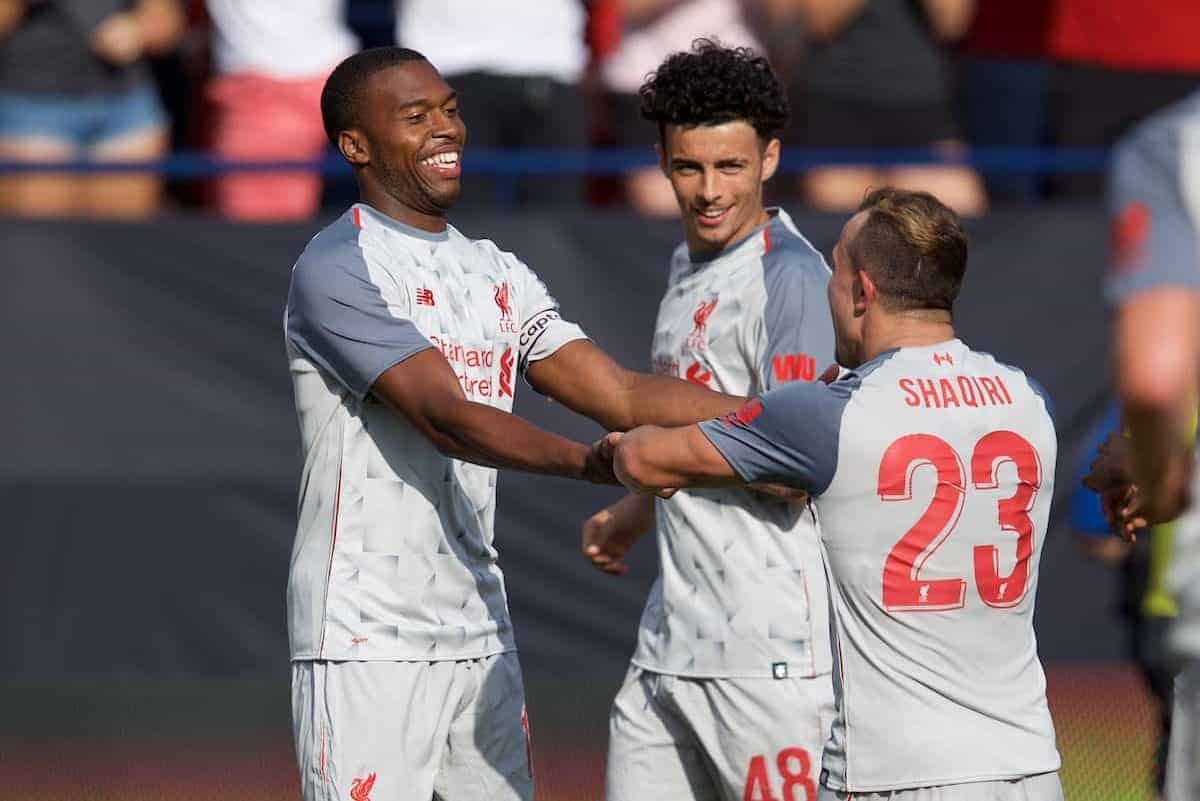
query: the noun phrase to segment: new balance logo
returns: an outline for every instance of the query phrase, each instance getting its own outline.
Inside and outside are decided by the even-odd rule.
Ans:
[[[419,305],[432,306],[436,305],[435,302],[434,295],[431,289],[423,287],[416,290],[416,303]]]
[[[933,360],[935,364],[940,366],[953,365],[954,363],[953,357],[948,353],[935,353],[933,356]]]
[[[365,778],[353,778],[350,790],[350,798],[354,801],[370,801],[370,794],[376,779],[376,773],[371,773]]]

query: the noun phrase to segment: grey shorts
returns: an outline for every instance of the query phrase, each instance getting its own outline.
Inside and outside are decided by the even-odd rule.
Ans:
[[[813,679],[688,678],[654,673],[632,666],[615,700],[611,713],[605,796],[608,801],[738,801],[745,799],[790,799],[810,801],[815,798],[823,748],[834,715],[832,683],[829,675]]]
[[[1060,780],[1057,771],[1011,780],[975,782],[882,792],[868,793],[837,791],[821,786],[818,801],[1063,801],[1064,797]]]
[[[532,761],[520,669],[515,652],[473,660],[432,662],[349,662],[303,661],[293,663],[292,682],[293,725],[304,801],[427,801],[432,798],[453,801],[533,801]]]
[[[1187,664],[1175,681],[1174,706],[1166,771],[1165,801],[1195,801],[1200,798],[1200,660],[1193,660]]]

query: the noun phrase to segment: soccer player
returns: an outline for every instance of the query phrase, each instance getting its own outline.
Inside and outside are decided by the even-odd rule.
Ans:
[[[688,490],[656,503],[660,572],[646,605],[631,667],[611,709],[606,785],[608,801],[788,798],[791,785],[812,781],[833,716],[827,592],[814,519],[803,504],[788,503],[741,488]],[[792,381],[812,381],[833,359],[833,331],[826,298],[830,269],[782,210],[763,207],[763,185],[776,171],[787,110],[784,91],[766,60],[745,49],[728,49],[700,39],[691,52],[671,55],[641,88],[642,115],[659,126],[660,162],[678,200],[686,239],[673,254],[652,344],[655,370],[741,396],[754,395]],[[620,574],[626,549],[656,523],[655,498],[632,494],[585,523],[583,550],[601,570]]]
[[[674,378],[625,372],[561,316],[545,287],[524,263],[485,240],[472,241],[447,224],[446,214],[458,196],[465,129],[454,91],[419,53],[385,47],[352,55],[332,72],[322,93],[322,115],[329,138],[354,169],[362,200],[310,241],[294,267],[285,318],[286,342],[305,454],[297,529],[288,586],[294,727],[304,798],[362,801],[524,799],[533,795],[522,686],[493,536],[496,466],[598,481],[613,481],[610,461],[586,446],[546,432],[509,413],[521,373],[532,387],[614,430],[652,421],[682,424],[737,407],[741,401]]]
[[[831,384],[794,383],[766,393],[726,417],[679,429],[640,428],[616,439],[615,469],[622,482],[634,489],[733,485],[762,480],[786,483],[811,493],[819,513],[821,543],[829,571],[834,629],[835,722],[824,752],[820,798],[1021,801],[1061,801],[1060,765],[1032,623],[1040,557],[1051,502],[1056,454],[1055,429],[1045,395],[1020,371],[972,349],[955,337],[952,309],[966,269],[967,241],[956,215],[929,194],[875,190],[845,226],[836,245],[829,291],[838,362],[850,371]]]
[[[1200,361],[1200,92],[1144,121],[1119,143],[1114,156],[1109,188],[1115,257],[1106,292],[1116,307],[1114,322],[1115,383],[1128,440],[1113,440],[1087,484],[1104,494],[1116,527],[1126,536],[1142,524],[1168,522],[1190,506],[1197,495],[1194,440]],[[1171,572],[1179,613],[1170,638],[1172,646],[1187,663],[1176,682],[1170,751],[1167,765],[1166,798],[1170,801],[1192,801],[1200,797],[1200,540],[1191,526],[1177,530]]]

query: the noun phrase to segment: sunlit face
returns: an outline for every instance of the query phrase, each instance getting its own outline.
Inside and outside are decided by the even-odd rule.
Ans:
[[[832,253],[834,265],[827,292],[835,331],[835,358],[840,365],[847,368],[856,368],[863,363],[863,319],[864,307],[862,283],[852,266],[847,251],[847,243],[852,242],[865,222],[869,212],[863,211],[853,216],[844,226]]]
[[[747,122],[739,120],[718,125],[689,127],[674,125],[666,126],[660,152],[662,168],[671,182],[682,215],[687,243],[692,254],[720,251],[766,220],[762,197],[763,183],[773,175],[778,165],[780,143],[776,138],[764,145],[754,128]]]
[[[459,114],[457,95],[428,61],[415,60],[381,70],[372,76],[365,90],[364,133],[370,148],[371,167],[387,192],[403,205],[424,214],[441,215],[457,201],[461,193],[461,155],[466,137],[466,126]]]

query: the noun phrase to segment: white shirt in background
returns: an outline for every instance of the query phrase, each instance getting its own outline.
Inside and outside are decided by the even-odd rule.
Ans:
[[[575,0],[402,0],[397,11],[396,39],[400,45],[420,51],[443,75],[483,72],[507,76],[545,76],[567,84],[578,83],[586,64],[587,54],[584,38],[586,13],[583,3]]]

